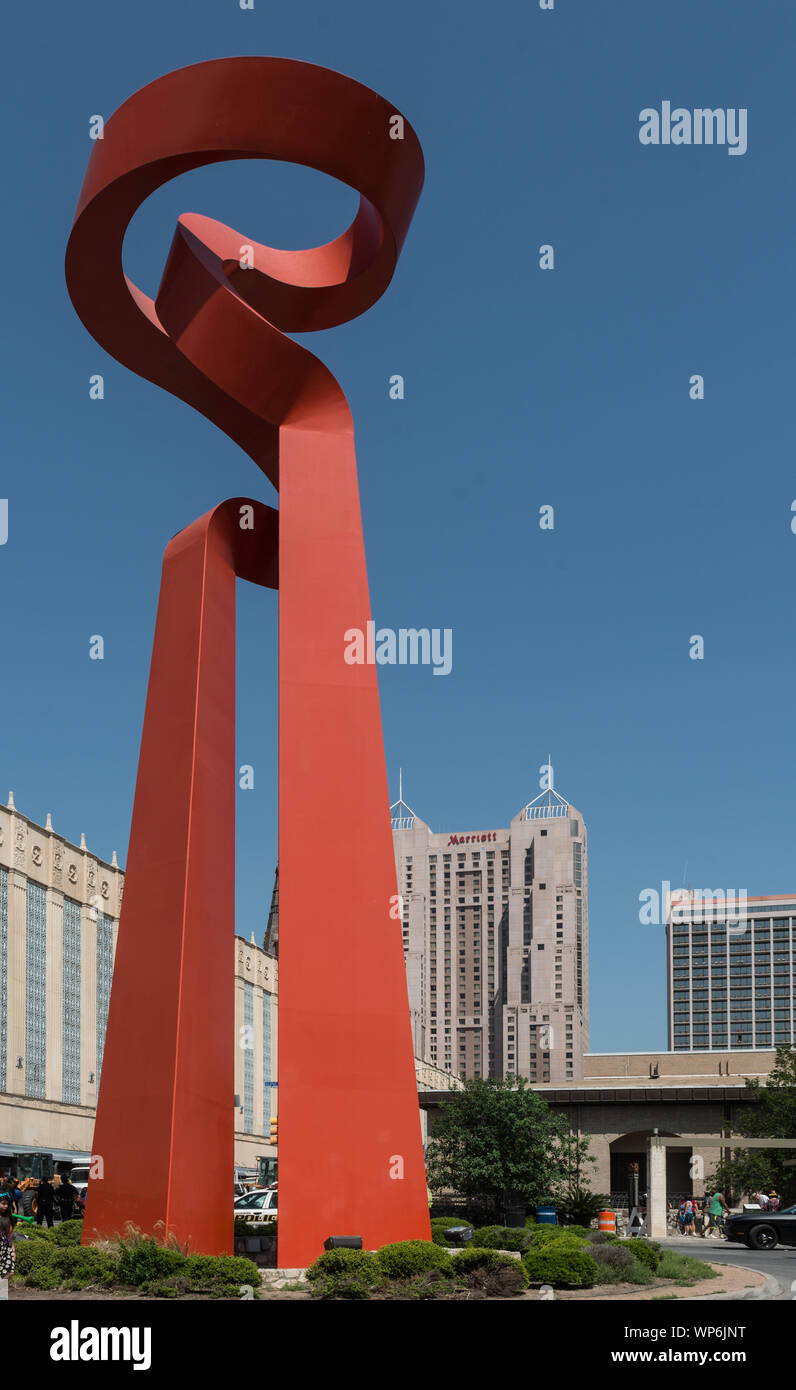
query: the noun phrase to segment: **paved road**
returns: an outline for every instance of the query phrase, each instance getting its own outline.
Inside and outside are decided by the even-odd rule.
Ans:
[[[745,1245],[714,1239],[703,1239],[699,1237],[687,1237],[680,1239],[667,1239],[664,1244],[680,1253],[692,1255],[708,1261],[715,1260],[728,1264],[749,1267],[771,1275],[782,1287],[781,1300],[791,1300],[796,1297],[796,1248],[778,1246],[772,1251],[765,1252],[749,1250]]]

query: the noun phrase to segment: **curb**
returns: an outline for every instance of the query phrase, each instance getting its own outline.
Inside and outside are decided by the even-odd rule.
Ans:
[[[752,1269],[748,1266],[743,1266],[747,1271],[763,1275],[765,1284],[734,1293],[721,1293],[701,1296],[696,1295],[694,1301],[738,1301],[771,1300],[781,1299],[783,1292],[782,1286],[776,1278],[764,1271]],[[725,1266],[721,1268],[738,1268],[738,1266]]]

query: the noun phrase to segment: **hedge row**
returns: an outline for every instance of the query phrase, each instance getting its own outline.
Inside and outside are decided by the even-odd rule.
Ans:
[[[364,1299],[372,1297],[410,1299],[427,1299],[457,1296],[462,1289],[478,1289],[489,1295],[505,1297],[519,1293],[527,1286],[528,1278],[519,1260],[491,1248],[470,1248],[449,1252],[433,1242],[417,1240],[390,1244],[374,1253],[348,1249],[327,1251],[316,1260],[307,1273],[312,1295],[324,1299]]]
[[[186,1255],[158,1244],[149,1237],[120,1241],[117,1246],[99,1248],[78,1245],[72,1232],[58,1236],[70,1222],[44,1235],[40,1232],[28,1241],[18,1241],[16,1245],[16,1277],[31,1287],[48,1290],[123,1287],[136,1287],[145,1293],[168,1297],[191,1292],[225,1298],[238,1297],[242,1285],[259,1285],[259,1275],[249,1259],[228,1256]]]

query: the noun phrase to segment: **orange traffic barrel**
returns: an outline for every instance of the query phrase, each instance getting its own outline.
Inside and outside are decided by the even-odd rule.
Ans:
[[[615,1234],[616,1228],[616,1219],[614,1211],[610,1210],[600,1211],[598,1218],[598,1228],[599,1230]]]

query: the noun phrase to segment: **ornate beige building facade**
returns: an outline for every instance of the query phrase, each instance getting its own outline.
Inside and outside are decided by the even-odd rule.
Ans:
[[[125,875],[113,855],[110,863],[89,852],[83,835],[78,846],[57,833],[48,814],[43,827],[18,811],[11,794],[7,806],[0,806],[0,1163],[15,1153],[41,1150],[67,1157],[90,1155]],[[277,1037],[277,961],[251,942],[235,937],[232,944],[235,988],[235,1162],[241,1166],[253,1167],[257,1156],[276,1154],[270,1143],[270,1120],[276,1112]]]

